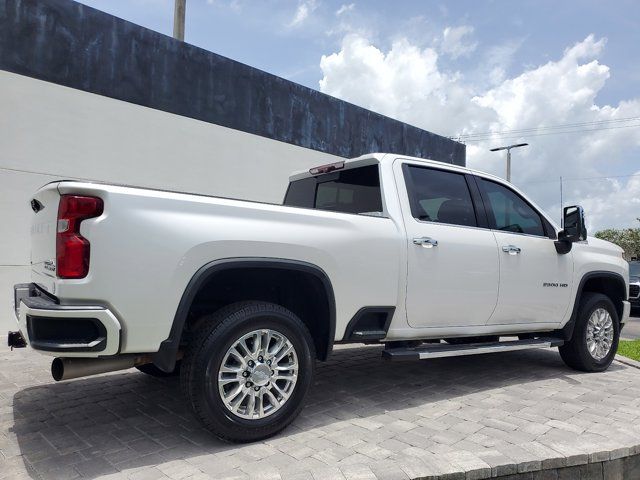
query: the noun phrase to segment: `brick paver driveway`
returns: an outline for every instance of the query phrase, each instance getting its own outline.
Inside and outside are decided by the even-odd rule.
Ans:
[[[177,379],[159,380],[133,370],[56,384],[48,377],[49,359],[28,350],[0,351],[0,478],[122,478],[143,479],[258,478],[277,479],[410,478],[450,472],[472,472],[468,477],[515,472],[515,463],[523,471],[625,455],[639,444],[640,370],[616,363],[604,374],[583,374],[566,369],[556,351],[541,350],[403,363],[381,361],[379,347],[339,348],[328,363],[318,365],[316,381],[301,417],[281,434],[267,441],[249,445],[224,445],[201,428],[181,401]]]

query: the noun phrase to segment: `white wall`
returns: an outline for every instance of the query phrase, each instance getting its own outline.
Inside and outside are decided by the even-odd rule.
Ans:
[[[79,178],[270,202],[281,202],[290,172],[336,161],[337,157],[227,128],[155,110],[6,72],[0,70],[0,219],[0,335],[14,326],[12,307],[12,284],[29,280],[29,227],[32,213],[29,203],[32,193],[45,183],[62,178]]]

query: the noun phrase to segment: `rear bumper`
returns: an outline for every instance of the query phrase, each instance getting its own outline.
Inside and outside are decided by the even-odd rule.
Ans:
[[[14,286],[14,309],[20,332],[28,344],[34,349],[53,356],[76,357],[94,357],[117,354],[119,350],[121,333],[120,323],[108,308],[98,305],[60,305],[55,298],[44,293],[34,284],[19,284]]]

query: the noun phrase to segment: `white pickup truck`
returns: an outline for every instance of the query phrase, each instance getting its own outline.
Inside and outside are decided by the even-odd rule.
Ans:
[[[314,361],[327,359],[336,343],[384,343],[383,356],[391,360],[407,360],[558,346],[566,365],[584,371],[603,371],[613,361],[622,327],[629,314],[629,268],[618,246],[587,236],[581,207],[565,207],[562,231],[515,187],[494,176],[442,163],[389,154],[373,154],[293,174],[282,205],[277,205],[133,187],[69,181],[52,182],[39,190],[32,199],[32,283],[14,286],[18,330],[9,334],[9,346],[27,346],[53,357],[52,373],[56,381],[132,367],[156,376],[179,373],[185,398],[202,422],[219,437],[233,441],[252,441],[273,435],[291,422],[300,411],[313,377]]]

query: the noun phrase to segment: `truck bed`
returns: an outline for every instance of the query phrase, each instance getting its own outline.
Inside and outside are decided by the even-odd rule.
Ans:
[[[401,269],[404,245],[401,228],[392,218],[340,213],[199,195],[96,183],[62,181],[46,185],[33,197],[44,206],[33,218],[32,228],[33,258],[33,281],[50,293],[56,295],[61,304],[100,304],[108,306],[121,322],[123,330],[121,352],[153,352],[168,335],[181,296],[194,273],[205,264],[225,259],[255,257],[282,258],[313,263],[323,269],[334,282],[336,309],[336,340],[340,340],[346,324],[363,305],[377,306],[396,305],[402,297]],[[98,196],[104,200],[104,213],[99,217],[82,221],[81,232],[91,243],[91,268],[87,277],[80,280],[57,279],[46,262],[55,259],[55,226],[58,197],[64,194]],[[136,322],[136,329],[127,329],[129,322]]]

